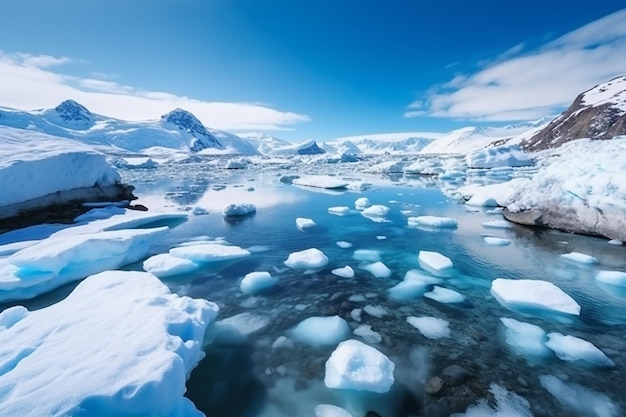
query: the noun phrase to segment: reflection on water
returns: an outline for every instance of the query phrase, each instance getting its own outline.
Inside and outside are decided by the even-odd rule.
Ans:
[[[154,210],[190,210],[197,206],[207,209],[209,214],[193,216],[155,246],[155,251],[164,252],[175,245],[200,236],[220,237],[240,247],[264,247],[238,263],[165,280],[175,292],[218,302],[222,319],[244,312],[270,317],[269,325],[234,347],[220,342],[207,347],[207,354],[188,382],[188,395],[207,416],[261,417],[312,416],[315,404],[330,403],[350,409],[355,416],[376,415],[387,417],[419,415],[444,416],[463,411],[471,403],[486,396],[490,383],[498,383],[529,400],[534,416],[578,416],[582,412],[566,408],[541,385],[540,377],[548,374],[605,394],[626,413],[626,397],[621,386],[626,379],[626,294],[623,289],[598,282],[594,277],[600,269],[626,270],[625,248],[609,245],[606,240],[518,226],[505,229],[487,229],[481,224],[496,217],[483,210],[470,210],[442,194],[430,177],[401,177],[387,178],[344,173],[373,185],[361,192],[326,193],[280,183],[280,176],[297,173],[280,170],[256,173],[249,170],[237,173],[188,169],[182,173],[154,172],[152,178],[134,178],[140,202]],[[377,348],[396,362],[396,389],[385,397],[328,390],[323,384],[324,365],[334,347],[311,347],[296,343],[290,348],[272,348],[277,337],[290,335],[291,328],[310,316],[336,314],[346,319],[353,328],[366,323],[383,337]],[[547,331],[577,336],[593,343],[615,362],[616,368],[596,369],[558,359],[554,354],[533,360],[519,356],[506,343],[501,317],[509,317],[536,325]],[[513,312],[500,305],[490,293],[491,281],[497,278],[548,280],[554,283],[582,305],[581,317],[563,320],[537,312]],[[403,302],[391,300],[386,293],[412,269],[420,269],[417,257],[419,250],[436,251],[453,260],[454,270],[438,285],[460,292],[467,298],[463,303],[444,304],[422,297]],[[291,252],[314,247],[323,251],[331,261],[323,271],[307,275],[286,268],[283,262]],[[346,217],[328,213],[328,207],[343,206],[354,208],[355,199],[364,196],[391,209],[383,222],[372,222],[353,209]],[[242,276],[253,271],[268,271],[280,280],[277,290],[256,296],[244,295],[238,287]],[[434,316],[450,322],[451,338],[428,340],[405,321],[408,316]],[[452,217],[459,221],[457,230],[423,230],[407,227],[407,215],[428,215]],[[358,248],[379,251],[382,260],[392,271],[391,278],[374,278],[353,255]],[[254,203],[258,213],[235,222],[224,221],[220,211],[232,202]],[[575,251],[595,256],[600,264],[587,266],[565,262],[558,255]],[[352,312],[367,305],[382,306],[390,313],[377,318],[362,312],[360,324],[353,319]],[[335,277],[329,271],[349,264],[357,274],[351,279]],[[510,246],[490,247],[483,239],[484,235],[510,239]],[[296,228],[296,217],[312,218],[317,225],[302,232]],[[440,377],[444,383],[438,391],[427,394],[425,387],[433,377]],[[463,378],[451,377],[450,366],[464,369]],[[350,250],[338,247],[337,240],[355,244]]]

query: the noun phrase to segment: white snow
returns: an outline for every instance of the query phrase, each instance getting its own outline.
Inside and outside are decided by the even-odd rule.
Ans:
[[[329,260],[327,256],[323,252],[316,248],[311,248],[302,251],[294,252],[288,255],[288,259],[283,263],[287,266],[293,269],[302,270],[313,270],[322,268],[328,264]]]
[[[511,241],[511,240],[505,238],[501,238],[492,236],[483,236],[483,239],[487,245],[492,246],[506,246],[510,245]]]
[[[372,166],[365,169],[364,172],[368,173],[385,174],[403,173],[403,169],[406,163],[401,161],[385,161]]]
[[[626,287],[626,272],[618,271],[604,270],[600,270],[595,277],[596,280],[609,284],[624,287]]]
[[[355,208],[358,210],[364,210],[364,209],[369,207],[372,205],[370,201],[367,197],[361,197],[356,200],[355,201]]]
[[[252,255],[249,251],[240,247],[217,243],[200,243],[194,245],[177,247],[170,249],[169,254],[176,257],[190,260],[194,262],[201,262],[205,263],[218,262],[237,259]]]
[[[430,339],[438,339],[450,337],[449,322],[443,319],[432,317],[416,317],[410,316],[406,319],[409,324],[417,329],[421,334]]]
[[[333,207],[329,207],[328,209],[328,213],[339,216],[344,216],[350,214],[350,208],[347,206],[335,206]]]
[[[316,222],[309,218],[305,218],[299,217],[295,220],[297,228],[302,231],[305,229],[310,228],[316,226]]]
[[[361,268],[369,272],[377,278],[388,278],[392,275],[392,271],[382,262],[379,261],[374,263],[362,265]]]
[[[355,274],[353,268],[349,266],[345,266],[343,267],[334,269],[330,272],[334,275],[344,278],[353,278]]]
[[[382,336],[378,333],[372,330],[370,325],[362,324],[352,332],[356,336],[362,337],[365,342],[369,343],[374,344],[382,342]]]
[[[596,417],[616,417],[620,416],[619,409],[613,401],[605,394],[591,390],[575,383],[567,383],[552,375],[543,375],[539,377],[541,385],[551,394],[564,406],[576,412],[577,415],[582,415]]]
[[[523,356],[538,357],[543,356],[549,352],[545,344],[547,340],[547,335],[545,331],[538,326],[528,323],[523,322],[510,318],[500,318],[506,329],[505,334],[507,344],[517,353]]]
[[[256,207],[254,204],[246,203],[231,203],[224,208],[222,212],[224,216],[242,216],[257,212],[256,211]]]
[[[353,415],[344,409],[340,407],[334,405],[328,404],[319,404],[314,408],[315,417],[353,417]]]
[[[392,299],[402,301],[410,300],[422,296],[427,290],[428,286],[440,283],[440,279],[426,274],[421,271],[415,270],[409,270],[402,281],[388,290],[389,296]]]
[[[257,294],[262,292],[270,288],[275,286],[278,282],[278,278],[272,276],[269,272],[265,271],[257,271],[246,274],[242,280],[240,286],[242,292],[249,294]]]
[[[519,145],[510,145],[508,146],[489,147],[477,150],[467,154],[465,160],[467,166],[471,168],[484,168],[511,167],[516,167],[532,165],[533,161],[527,154],[523,152]]]
[[[423,269],[427,270],[437,276],[447,275],[447,272],[453,268],[453,264],[451,260],[445,256],[437,252],[429,251],[419,251],[418,258],[420,265]]]
[[[158,254],[150,257],[143,262],[143,269],[160,278],[163,278],[192,272],[200,267],[198,264],[190,260],[174,256],[168,253]]]
[[[489,207],[495,207],[497,206],[506,207],[514,201],[513,197],[519,187],[529,182],[529,178],[520,177],[512,179],[506,182],[484,185],[473,184],[461,187],[456,192],[467,200],[465,204],[470,206]]]
[[[338,315],[325,317],[310,317],[300,322],[293,330],[293,339],[300,342],[313,346],[328,346],[335,345],[341,341],[349,337],[351,330],[347,322]]]
[[[324,383],[329,388],[346,389],[384,393],[388,392],[394,383],[394,374],[395,365],[389,358],[374,348],[356,340],[348,340],[339,344],[326,362]]]
[[[611,367],[615,366],[614,362],[609,358],[599,349],[591,343],[583,339],[574,336],[557,333],[549,333],[546,346],[555,352],[560,359],[571,362],[584,362],[590,365],[604,367]]]
[[[337,241],[336,243],[340,248],[345,249],[351,248],[353,245],[352,243],[345,241]]]
[[[458,226],[458,222],[455,219],[447,217],[429,216],[418,216],[414,217],[409,217],[407,220],[409,226],[414,227],[423,227],[436,229],[441,228],[455,228]]]
[[[622,113],[626,112],[626,104],[623,103],[626,98],[626,77],[620,76],[603,83],[602,83],[583,93],[581,104],[587,106],[598,106],[606,104],[610,104],[614,107],[618,108]]]
[[[216,305],[205,300],[180,297],[174,294],[154,276],[145,272],[107,271],[87,278],[64,300],[40,310],[28,312],[21,307],[13,307],[0,315],[0,386],[5,387],[0,394],[0,415],[9,416],[51,415],[86,415],[97,417],[124,415],[203,416],[185,396],[185,382],[194,367],[205,356],[202,348],[205,331],[214,320],[219,309]]]
[[[435,286],[432,291],[424,293],[424,296],[444,304],[455,303],[459,303],[465,301],[465,296],[453,290],[437,286]]]
[[[376,262],[380,261],[380,250],[363,249],[355,250],[354,255],[353,254],[354,259],[363,262]]]
[[[529,308],[556,312],[574,315],[580,315],[580,305],[572,298],[551,282],[526,279],[514,280],[498,278],[493,281],[491,287],[491,292],[499,303],[506,307],[514,310],[520,308],[525,309]]]
[[[305,186],[318,188],[331,189],[343,189],[347,187],[349,183],[347,182],[332,176],[322,175],[311,175],[298,178],[293,180],[292,184],[301,186]]]
[[[597,264],[598,262],[597,258],[593,257],[593,256],[577,252],[570,252],[570,253],[559,255],[564,259],[579,263],[588,265]]]

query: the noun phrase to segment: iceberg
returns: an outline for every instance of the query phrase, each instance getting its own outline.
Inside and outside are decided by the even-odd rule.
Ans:
[[[513,310],[520,309],[536,309],[574,315],[580,315],[580,305],[572,298],[551,282],[525,279],[515,280],[498,278],[493,281],[491,287],[491,292],[499,303],[508,308]]]
[[[333,207],[329,207],[328,209],[328,213],[331,214],[339,216],[345,216],[349,214],[350,214],[350,208],[347,206],[335,206]]]
[[[340,407],[334,405],[328,404],[319,404],[314,408],[315,417],[353,417],[353,415],[344,409]]]
[[[419,251],[418,258],[421,267],[437,276],[447,276],[450,274],[450,270],[453,268],[453,264],[451,260],[445,256],[437,252],[427,251]]]
[[[309,249],[289,254],[288,259],[284,261],[284,264],[290,268],[300,270],[316,270],[325,267],[329,261],[328,257],[321,251],[315,248],[311,248]]]

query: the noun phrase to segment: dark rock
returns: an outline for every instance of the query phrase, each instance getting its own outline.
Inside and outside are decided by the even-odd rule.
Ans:
[[[439,394],[443,388],[445,383],[444,382],[440,377],[435,376],[435,377],[430,378],[427,382],[424,387],[424,390],[428,395],[435,396]]]

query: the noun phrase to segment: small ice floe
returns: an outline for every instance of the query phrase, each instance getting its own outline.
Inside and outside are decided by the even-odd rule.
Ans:
[[[390,210],[387,206],[381,205],[372,205],[366,208],[361,211],[362,216],[367,218],[377,223],[381,223],[386,221],[386,217]]]
[[[622,246],[624,243],[620,240],[615,239],[611,239],[606,243],[617,246]]]
[[[328,404],[318,404],[314,409],[315,417],[353,417],[353,415],[344,409],[340,407],[334,405]]]
[[[495,400],[495,407],[494,409],[486,399],[482,399],[467,409],[465,413],[456,413],[451,415],[451,417],[533,417],[529,402],[525,399],[514,392],[507,390],[498,384],[492,383],[490,386],[490,390]]]
[[[319,317],[311,317],[304,320],[295,327],[292,332],[294,340],[313,346],[328,346],[335,345],[341,341],[349,337],[351,329],[347,322],[336,314],[335,316]]]
[[[381,319],[389,314],[388,310],[384,307],[379,305],[366,305],[363,309],[364,312],[373,317]]]
[[[223,216],[243,216],[251,214],[256,212],[256,207],[254,204],[244,203],[233,203],[226,206],[223,210]]]
[[[332,176],[320,175],[311,175],[298,178],[292,179],[292,184],[302,186],[327,189],[345,189],[349,183],[347,182]]]
[[[240,287],[242,291],[247,294],[256,294],[261,293],[275,286],[278,282],[278,278],[272,276],[269,272],[265,271],[255,271],[245,275],[241,282]]]
[[[577,252],[571,252],[569,253],[560,255],[561,258],[570,261],[582,264],[589,265],[597,264],[598,262],[597,258],[589,255]]]
[[[539,378],[542,386],[552,395],[565,407],[574,411],[577,415],[581,415],[599,417],[618,417],[620,414],[619,409],[615,403],[605,394],[591,390],[581,385],[573,383],[567,383],[552,375],[543,375]]]
[[[555,352],[560,359],[571,362],[583,362],[593,366],[606,367],[615,367],[614,362],[592,343],[580,338],[574,336],[557,333],[549,333],[546,346]]]
[[[345,241],[338,241],[337,240],[336,245],[343,249],[347,249],[352,247],[353,245],[352,243]]]
[[[237,246],[232,246],[224,244],[214,243],[201,243],[195,245],[178,247],[170,249],[169,254],[175,257],[186,259],[196,262],[201,262],[205,263],[214,262],[218,262],[242,258],[250,255],[251,253],[247,250]]]
[[[389,298],[400,301],[406,301],[420,297],[426,293],[429,286],[440,283],[441,279],[429,275],[417,270],[410,270],[405,275],[404,280],[388,290]]]
[[[378,240],[386,240],[387,238],[387,236],[381,235],[377,235],[376,238]]]
[[[334,275],[344,278],[353,278],[355,274],[353,269],[349,266],[345,266],[341,268],[338,268],[334,269],[330,272]]]
[[[508,229],[512,228],[512,224],[509,222],[505,220],[501,219],[493,219],[482,223],[482,226],[486,228]]]
[[[382,262],[379,261],[374,263],[362,265],[360,268],[365,270],[369,272],[377,278],[388,278],[392,275],[392,271]]]
[[[538,326],[528,323],[523,322],[510,318],[500,318],[506,329],[505,334],[506,342],[512,350],[522,356],[539,357],[546,355],[549,351],[545,344],[547,340],[547,335],[545,331]]]
[[[411,316],[406,319],[409,324],[414,327],[424,336],[430,339],[438,339],[450,337],[450,333],[449,322],[443,319],[432,317],[415,317]]]
[[[409,217],[407,220],[409,226],[411,227],[426,228],[427,230],[434,229],[432,230],[441,229],[453,229],[458,227],[458,223],[455,219],[447,217],[429,216],[418,216],[414,217]]]
[[[363,249],[355,250],[353,257],[356,260],[362,262],[377,262],[381,260],[380,255],[381,252],[379,250]]]
[[[215,325],[215,340],[219,343],[244,343],[247,337],[263,330],[270,324],[270,318],[266,316],[247,312],[243,312],[233,316],[217,321]]]
[[[595,279],[601,282],[608,284],[622,287],[626,287],[626,272],[619,271],[605,270],[601,270],[595,277]]]
[[[551,282],[525,279],[515,280],[498,278],[493,281],[491,287],[491,293],[499,303],[508,308],[513,310],[522,309],[550,311],[555,312],[573,315],[579,315],[581,307],[575,300]]]
[[[463,302],[465,300],[465,296],[453,290],[437,286],[435,286],[432,291],[425,293],[424,296],[433,300],[446,304]]]
[[[382,336],[378,333],[372,330],[370,325],[365,324],[361,324],[360,326],[353,331],[353,334],[357,336],[362,337],[365,342],[373,344],[380,343],[382,340]]]
[[[430,272],[436,276],[450,276],[453,265],[452,261],[445,256],[437,252],[429,251],[419,251],[418,258],[419,263],[422,268]]]
[[[160,278],[163,278],[192,272],[200,267],[198,264],[190,260],[174,256],[168,253],[163,253],[152,256],[143,262],[143,269]]]
[[[483,236],[483,239],[487,245],[492,246],[500,246],[498,247],[506,246],[510,245],[511,241],[511,240],[508,239],[491,236]]]
[[[349,214],[350,214],[350,208],[347,206],[335,206],[333,207],[329,207],[328,209],[328,213],[331,214],[339,216],[345,216]]]
[[[372,205],[370,201],[367,197],[361,197],[356,200],[354,204],[356,209],[357,210],[361,211],[371,206]]]
[[[296,223],[297,228],[302,231],[305,229],[310,228],[316,226],[316,224],[312,219],[308,218],[297,217],[295,221]]]
[[[328,264],[329,260],[327,256],[323,252],[316,248],[312,248],[289,254],[288,259],[283,263],[290,268],[298,270],[314,270],[322,268]]]
[[[347,340],[339,344],[326,362],[324,382],[327,388],[346,389],[383,393],[389,392],[394,383],[394,374],[395,364],[385,355],[374,348],[356,340]]]

